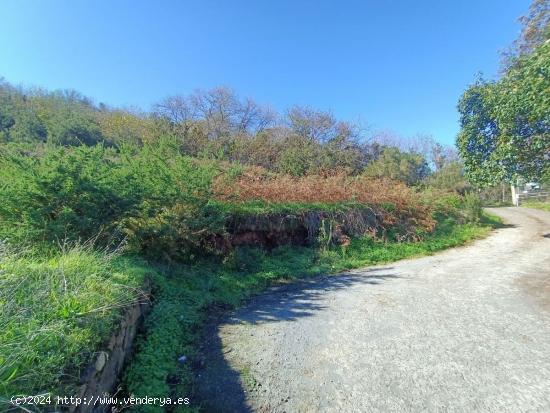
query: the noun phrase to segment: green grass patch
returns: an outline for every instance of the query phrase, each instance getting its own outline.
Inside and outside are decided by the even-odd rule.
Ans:
[[[116,325],[123,308],[136,300],[148,270],[126,258],[80,246],[65,249],[62,253],[47,255],[43,253],[11,251],[0,243],[0,340],[0,398],[18,395],[32,395],[50,392],[54,394],[75,394],[75,387],[80,369],[87,364],[106,338],[110,336],[112,328]]]
[[[547,211],[550,211],[550,202],[526,202],[521,204],[522,207],[532,208],[539,209]]]

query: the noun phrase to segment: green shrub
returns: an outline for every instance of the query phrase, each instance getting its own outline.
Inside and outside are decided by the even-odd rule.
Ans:
[[[117,228],[118,222],[137,204],[131,190],[131,182],[114,159],[115,155],[114,151],[100,146],[68,148],[46,146],[43,154],[30,155],[17,150],[0,147],[0,220],[0,237],[7,237],[17,241],[28,239],[58,242],[65,239],[77,240],[82,239],[86,240],[99,235],[105,238],[119,238]]]
[[[425,180],[425,184],[429,187],[443,191],[451,192],[455,192],[463,195],[470,186],[464,177],[463,167],[461,162],[451,161],[432,174]]]
[[[211,203],[211,182],[216,171],[212,164],[202,163],[184,156],[168,140],[141,148],[127,147],[117,150],[100,146],[89,147],[83,146],[70,148],[45,146],[42,153],[31,154],[17,148],[0,147],[0,219],[0,238],[8,238],[15,242],[30,239],[56,243],[62,240],[87,240],[92,238],[101,245],[115,245],[126,239],[134,251],[156,258],[190,258],[210,234],[222,232],[224,215]]]
[[[423,202],[432,207],[433,211],[436,216],[450,216],[457,217],[460,215],[459,211],[463,203],[463,197],[457,193],[438,189],[432,187],[428,187],[420,193]]]
[[[483,213],[482,203],[478,195],[474,193],[468,193],[463,197],[463,201],[462,212],[466,222],[473,223],[477,223],[481,220]]]
[[[123,150],[121,157],[122,168],[134,180],[136,189],[139,193],[139,202],[136,206],[135,212],[123,220],[121,224],[122,230],[128,238],[129,245],[136,251],[151,258],[186,259],[192,258],[199,248],[205,247],[204,240],[214,233],[223,233],[224,214],[211,202],[212,194],[212,181],[217,171],[213,163],[200,162],[179,153],[176,145],[167,139],[158,144],[145,146],[139,150]]]
[[[384,177],[403,182],[409,185],[415,185],[427,177],[429,173],[429,169],[425,158],[420,154],[413,152],[403,152],[395,147],[387,147],[382,153],[378,159],[368,164],[364,170],[365,175],[371,177],[384,178]]]
[[[124,375],[125,390],[130,394],[137,397],[189,397],[192,374],[189,364],[178,363],[178,358],[184,355],[189,358],[195,355],[196,351],[192,345],[197,339],[197,331],[202,315],[198,312],[204,305],[209,296],[204,290],[202,295],[199,295],[191,277],[187,277],[183,274],[172,274],[168,271],[162,272],[152,270],[150,274],[154,283],[153,298],[154,305],[145,322],[144,333],[135,342],[136,353]],[[165,410],[157,405],[134,406],[131,410],[135,412],[161,412]]]
[[[199,255],[214,252],[206,241],[212,234],[220,234],[224,232],[224,215],[215,207],[205,202],[188,203],[181,203],[158,209],[151,213],[142,210],[139,215],[131,217],[124,221],[124,232],[128,236],[129,246],[144,256],[155,259],[168,260],[189,261]]]

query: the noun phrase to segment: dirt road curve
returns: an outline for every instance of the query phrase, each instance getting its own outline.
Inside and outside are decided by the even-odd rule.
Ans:
[[[256,298],[217,328],[205,352],[204,369],[199,376],[199,393],[207,411],[218,412],[494,412],[550,412],[550,213],[522,208],[504,208],[491,211],[503,218],[509,227],[500,229],[486,239],[430,257],[402,261],[389,265],[369,268],[274,289]]]

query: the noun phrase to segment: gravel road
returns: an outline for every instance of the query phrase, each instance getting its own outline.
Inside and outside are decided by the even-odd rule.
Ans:
[[[336,276],[324,277],[272,289],[256,298],[212,329],[204,354],[204,368],[199,372],[198,383],[199,398],[208,412],[550,412],[550,213],[526,208],[498,208],[490,211],[502,217],[508,225],[483,240],[429,257],[401,261],[393,264],[363,269]]]

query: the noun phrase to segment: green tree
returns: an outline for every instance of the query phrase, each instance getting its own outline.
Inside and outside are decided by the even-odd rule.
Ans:
[[[487,82],[479,81],[467,89],[461,98],[458,108],[460,114],[461,130],[456,142],[464,162],[467,177],[472,182],[481,186],[493,185],[503,180],[510,182],[518,175],[530,180],[539,178],[547,172],[550,164],[550,41],[546,41],[530,54],[520,58],[508,71],[503,78],[496,82]]]
[[[461,130],[457,139],[457,145],[463,159],[467,178],[478,186],[489,186],[503,181],[510,182],[520,176],[529,180],[537,180],[547,174],[550,166],[550,0],[533,0],[527,15],[520,19],[523,25],[521,35],[514,43],[504,60],[504,69],[501,79],[492,82],[478,81],[466,90],[459,101],[458,109],[460,114]]]
[[[429,169],[426,160],[422,155],[414,152],[403,152],[394,147],[389,147],[384,150],[379,158],[367,165],[364,171],[365,175],[378,178],[385,177],[401,181],[409,185],[413,185],[418,183],[429,175]]]
[[[451,191],[463,194],[465,193],[469,186],[465,179],[463,165],[459,162],[453,161],[447,163],[432,174],[426,179],[426,184],[430,187],[446,191]]]

